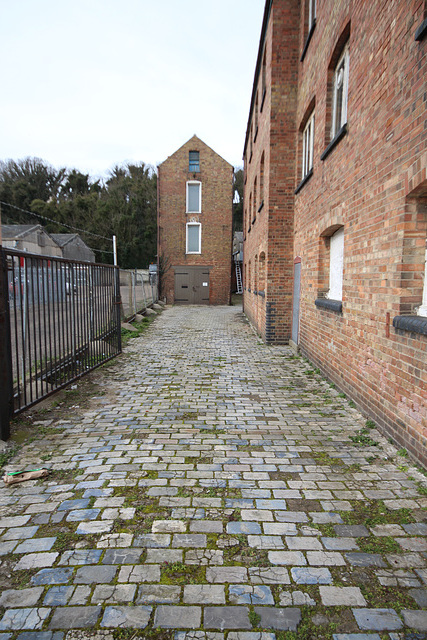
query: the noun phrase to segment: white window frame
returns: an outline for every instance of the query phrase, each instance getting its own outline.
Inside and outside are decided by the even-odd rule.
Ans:
[[[344,228],[340,227],[330,238],[329,251],[330,257],[329,280],[329,290],[326,296],[328,299],[342,301],[343,281],[344,240]]]
[[[333,93],[332,116],[332,123],[331,138],[334,139],[338,132],[347,122],[348,88],[349,72],[349,47],[347,43],[344,49],[335,68],[333,80]],[[338,91],[342,85],[342,101],[340,109],[338,109]]]
[[[201,213],[202,190],[202,183],[199,181],[187,181],[186,186],[186,213]],[[198,209],[197,211],[191,210],[190,212],[189,207],[189,186],[192,185],[197,185],[195,184],[199,185],[199,204]]]
[[[312,28],[313,24],[316,19],[316,0],[308,0],[308,32]]]
[[[302,164],[302,179],[304,179],[313,168],[313,160],[314,138],[314,133],[315,117],[314,110],[308,120],[303,132]]]
[[[422,305],[418,308],[417,313],[418,315],[423,317],[427,317],[427,249],[426,247],[425,258],[424,283],[423,290]]]
[[[201,223],[197,222],[188,222],[190,223],[186,223],[186,254],[201,254]],[[199,246],[197,251],[191,251],[189,250],[188,241],[188,233],[189,227],[199,227]]]

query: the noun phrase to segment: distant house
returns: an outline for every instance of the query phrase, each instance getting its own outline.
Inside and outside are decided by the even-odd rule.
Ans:
[[[53,238],[62,250],[62,255],[64,258],[82,261],[95,262],[95,254],[93,250],[88,247],[78,234],[51,234]]]
[[[2,225],[1,229],[2,233],[2,247],[50,257],[61,257],[74,260],[91,262],[95,262],[95,254],[84,242],[78,234],[48,234],[42,225]]]
[[[52,257],[62,257],[62,252],[61,248],[57,242],[51,235],[46,232],[42,225],[2,225],[1,229],[2,237],[2,246],[5,248],[15,249],[19,251],[25,251],[29,253]]]
[[[158,167],[158,248],[161,295],[165,297],[168,303],[181,304],[229,304],[231,279],[233,167],[195,135]]]

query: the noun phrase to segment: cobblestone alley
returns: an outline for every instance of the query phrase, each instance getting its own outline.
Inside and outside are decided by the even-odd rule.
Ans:
[[[426,487],[424,476],[390,445],[339,391],[330,386],[311,365],[287,348],[262,345],[238,307],[167,307],[141,337],[130,341],[123,355],[103,370],[99,397],[93,398],[90,409],[75,408],[75,418],[57,420],[45,427],[43,436],[25,445],[7,467],[8,471],[45,465],[54,470],[48,478],[0,488],[0,640],[67,640],[83,638],[126,640],[139,637],[155,640],[284,640],[312,638],[342,640],[398,640],[427,638],[427,560]]]

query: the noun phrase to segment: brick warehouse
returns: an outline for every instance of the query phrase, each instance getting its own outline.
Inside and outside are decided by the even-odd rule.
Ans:
[[[193,136],[190,140],[158,166],[158,255],[161,286],[161,294],[170,304],[229,304],[231,290],[233,167],[197,137]]]
[[[427,4],[419,0],[321,0],[282,0],[266,0],[244,151],[245,176],[244,247],[244,311],[267,343],[293,343],[396,442],[426,464],[427,408],[427,288],[426,279],[427,195],[426,54]]]

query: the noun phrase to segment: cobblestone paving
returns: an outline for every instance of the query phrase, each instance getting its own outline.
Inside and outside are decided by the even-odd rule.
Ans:
[[[343,397],[303,360],[286,347],[263,346],[237,307],[167,308],[142,337],[131,341],[123,356],[105,371],[105,394],[95,398],[91,410],[76,410],[75,420],[62,420],[48,427],[44,437],[25,445],[9,470],[47,463],[54,471],[49,478],[0,489],[0,640],[76,640],[86,638],[126,640],[135,637],[180,640],[289,640],[293,638],[329,638],[334,640],[427,639],[427,526],[424,509],[427,503],[419,472],[406,468],[407,462]]]

